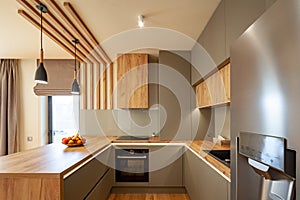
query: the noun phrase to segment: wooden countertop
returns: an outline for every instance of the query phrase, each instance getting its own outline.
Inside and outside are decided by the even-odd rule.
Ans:
[[[84,146],[74,147],[68,147],[65,145],[59,143],[55,143],[17,153],[0,157],[0,176],[4,176],[12,174],[25,175],[41,174],[51,176],[55,175],[61,177],[76,167],[96,154],[102,149],[112,143],[132,143],[133,145],[139,143],[184,143],[218,170],[230,179],[230,168],[202,151],[202,150],[219,149],[230,149],[230,146],[221,146],[208,141],[197,140],[191,141],[180,141],[160,140],[159,137],[152,137],[148,140],[116,140],[117,136],[112,136],[108,137],[87,137],[87,142]]]
[[[213,157],[203,151],[204,150],[230,150],[230,146],[228,145],[222,146],[209,141],[198,140],[194,140],[194,141],[187,143],[188,146],[201,156],[223,174],[230,179],[230,168],[224,164],[217,160]]]
[[[138,143],[143,143],[141,144],[148,143],[184,143],[197,153],[199,155],[212,165],[218,170],[222,173],[228,178],[230,179],[230,168],[213,157],[204,152],[203,150],[228,150],[230,149],[230,145],[224,145],[214,144],[213,142],[200,140],[186,141],[182,141],[160,140],[159,137],[150,137],[149,140],[117,140],[116,141],[117,137],[110,137],[112,143],[133,143],[131,144]]]
[[[112,137],[108,137],[110,138],[112,143],[169,143],[173,141],[169,140],[159,140],[161,139],[157,136],[152,136],[148,138],[150,139],[146,140],[117,140],[118,136],[110,136]]]
[[[87,137],[87,142],[84,146],[74,147],[68,147],[62,144],[58,143],[51,144],[6,156],[0,157],[0,199],[63,199],[63,178],[70,173],[82,164],[83,164],[106,147],[108,147],[111,143],[116,142],[116,137]],[[211,157],[203,154],[203,149],[211,148],[212,144],[205,141],[173,141],[159,140],[159,138],[151,138],[148,142],[149,145],[158,145],[164,143],[179,143],[187,146],[201,159],[202,159],[219,173],[228,177],[228,181],[230,181],[230,169],[218,161]],[[135,144],[141,143],[141,141],[121,141],[123,142]],[[224,148],[217,145],[213,149],[222,149]],[[172,145],[170,144],[162,144],[165,145]]]
[[[102,149],[110,144],[111,142],[108,138],[104,137],[87,137],[87,142],[84,146],[74,147],[68,147],[65,145],[59,143],[55,143],[36,148],[21,152],[5,156],[0,157],[0,176],[8,175],[12,174],[25,175],[39,174],[50,175],[55,175],[62,176],[70,171],[91,157]]]

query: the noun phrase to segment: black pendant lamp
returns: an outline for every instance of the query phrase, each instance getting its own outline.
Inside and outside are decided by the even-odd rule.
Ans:
[[[74,42],[75,50],[75,57],[74,61],[75,59],[74,72],[74,79],[72,85],[71,94],[78,95],[80,94],[80,90],[79,85],[77,79],[77,70],[76,55],[76,50],[77,50],[76,46],[79,42],[79,40],[77,39],[72,40],[73,44]]]
[[[36,6],[38,10],[42,11],[41,12],[40,16],[41,20],[41,38],[41,43],[40,58],[40,62],[38,67],[35,73],[35,81],[36,83],[47,84],[48,82],[47,73],[44,66],[43,61],[43,54],[42,37],[42,30],[43,32],[42,19],[43,19],[42,16],[43,13],[47,13],[48,10],[46,6],[42,4]]]

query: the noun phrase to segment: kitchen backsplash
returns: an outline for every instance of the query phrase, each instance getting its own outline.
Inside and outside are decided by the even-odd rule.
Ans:
[[[161,113],[159,109],[147,110],[125,110],[119,109],[117,110],[81,110],[80,121],[80,132],[84,135],[102,135],[109,136],[124,135],[124,134],[136,136],[150,136],[154,133],[158,133],[161,126],[163,126],[164,117],[164,113]]]

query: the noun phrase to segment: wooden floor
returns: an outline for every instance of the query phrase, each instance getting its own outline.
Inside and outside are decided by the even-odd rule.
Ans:
[[[189,200],[189,199],[188,195],[184,194],[111,194],[108,200]]]

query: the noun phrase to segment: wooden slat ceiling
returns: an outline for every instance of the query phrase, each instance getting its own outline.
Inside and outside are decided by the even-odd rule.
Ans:
[[[69,2],[65,2],[62,9],[54,0],[47,0],[42,1],[36,0],[16,0],[23,8],[18,10],[18,13],[24,18],[40,30],[40,12],[35,6],[41,3],[44,4],[48,9],[48,13],[43,13],[43,33],[44,33],[55,42],[70,54],[74,57],[74,45],[71,41],[75,38],[79,39],[80,43],[77,45],[78,49],[78,60],[90,64],[95,64],[100,63],[105,66],[111,63],[110,59],[99,43],[95,37]]]

